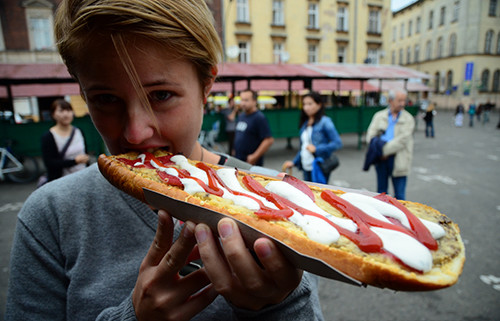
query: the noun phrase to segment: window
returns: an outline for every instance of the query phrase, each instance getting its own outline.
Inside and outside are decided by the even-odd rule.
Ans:
[[[403,54],[403,49],[399,49],[399,64],[402,65],[403,63],[403,57],[404,59]]]
[[[436,56],[437,59],[442,58],[443,54],[443,38],[441,37],[439,37],[437,41]]]
[[[429,30],[433,29],[433,24],[434,12],[431,10],[429,13],[429,21],[428,28]]]
[[[337,50],[338,62],[339,63],[344,63],[347,61],[345,60],[346,54],[346,47],[344,46],[338,46]]]
[[[345,61],[346,51],[346,47],[344,46],[341,46],[337,47],[337,60],[339,63],[343,63],[347,61]]]
[[[493,32],[493,30],[488,30],[486,34],[485,41],[484,53],[490,54],[492,50]]]
[[[285,24],[284,13],[284,8],[283,1],[281,0],[273,0],[272,9],[272,19],[273,19],[272,23],[273,25],[282,26]]]
[[[418,34],[419,34],[421,30],[421,18],[419,17],[417,17],[416,22],[416,26],[415,30],[416,28],[415,33]]]
[[[440,76],[439,72],[437,72],[435,73],[434,82],[435,80],[434,88],[436,93],[440,92]]]
[[[447,8],[443,6],[440,10],[440,14],[439,25],[441,25],[441,26],[445,24],[446,9]]]
[[[455,1],[453,7],[453,11],[452,22],[457,22],[459,18],[460,2],[461,1]]]
[[[369,14],[369,19],[368,32],[371,33],[379,34],[381,33],[380,18],[380,12],[381,11],[377,10],[370,9]]]
[[[32,50],[49,50],[54,48],[53,31],[52,27],[52,23],[49,19],[41,17],[29,17],[29,26],[30,36],[32,39]]]
[[[393,50],[391,54],[391,64],[394,65],[396,64],[396,52]]]
[[[493,82],[492,91],[495,92],[500,92],[500,70],[496,70],[493,75]]]
[[[500,31],[497,38],[497,44],[496,53],[499,54],[500,54]]]
[[[319,11],[318,4],[316,3],[309,3],[308,8],[308,28],[315,29],[319,29]]]
[[[367,56],[368,59],[370,64],[379,64],[379,50],[377,49],[368,49]]]
[[[3,34],[1,22],[1,18],[0,21],[0,51],[5,51],[5,46]]]
[[[488,91],[489,73],[489,69],[488,71],[487,69],[482,72],[481,77],[480,91]]]
[[[248,0],[237,0],[237,5],[236,3],[237,11],[237,22],[249,23],[250,22],[249,11],[249,4]]]
[[[308,63],[317,63],[318,61],[318,45],[314,44],[309,44],[308,47]]]
[[[284,48],[284,44],[280,42],[275,42],[273,45],[273,60],[275,64],[281,63],[282,62],[282,58],[285,51]]]
[[[248,42],[239,42],[238,45],[239,49],[238,62],[243,63],[250,63],[250,47]]]
[[[413,22],[411,19],[408,24],[408,36],[409,38],[412,34]]]
[[[400,39],[403,39],[404,37],[404,23],[401,23],[400,30]]]
[[[450,70],[447,72],[446,81],[446,90],[451,92],[451,91],[453,87],[453,72],[454,71]]]
[[[407,64],[410,64],[411,62],[411,49],[410,45],[407,49],[407,55],[406,60]]]
[[[346,7],[340,7],[338,8],[337,17],[337,30],[340,31],[348,31],[348,8]]]
[[[396,42],[397,38],[397,28],[395,27],[393,27],[392,34],[393,37],[392,38],[393,42]]]
[[[416,63],[420,62],[419,61],[420,48],[418,44],[416,46],[415,44],[414,53],[414,62]]]
[[[490,0],[489,7],[489,16],[496,16],[497,2],[497,0]]]
[[[457,37],[455,33],[452,33],[450,37],[449,54],[450,56],[454,56],[456,55],[457,45]]]
[[[426,46],[426,60],[430,60],[432,56],[432,45],[431,41],[427,41]]]

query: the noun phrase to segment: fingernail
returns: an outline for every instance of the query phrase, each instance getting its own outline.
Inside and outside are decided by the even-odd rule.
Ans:
[[[190,238],[194,235],[195,224],[189,221],[184,224],[183,235],[186,238]]]
[[[226,238],[232,235],[233,231],[233,226],[228,222],[224,222],[219,225],[219,231],[220,235],[222,238]]]
[[[205,242],[208,236],[208,232],[207,228],[203,227],[199,227],[195,229],[195,235],[197,242],[197,243],[201,243]]]
[[[268,257],[271,253],[271,249],[269,245],[265,242],[261,242],[258,247],[257,246],[255,250],[258,252],[258,256],[261,258],[265,258]]]

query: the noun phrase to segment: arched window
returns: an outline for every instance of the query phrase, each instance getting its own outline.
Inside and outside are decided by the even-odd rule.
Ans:
[[[486,34],[485,41],[484,53],[490,54],[492,50],[493,32],[493,30],[488,30]]]
[[[496,53],[499,54],[500,54],[500,31],[497,38],[497,42]]]
[[[485,92],[483,91],[488,91],[489,74],[489,70],[485,69],[481,74],[481,80],[480,89],[478,90]]]
[[[446,90],[449,90],[451,94],[451,92],[453,85],[453,72],[454,71],[450,70],[447,72],[446,81]]]
[[[492,91],[495,92],[500,92],[500,69],[498,69],[494,72],[493,77],[493,82]]]
[[[449,50],[449,54],[450,56],[454,56],[456,55],[457,43],[457,37],[455,33],[453,33],[452,35],[451,33],[450,39]]]
[[[443,53],[443,38],[441,37],[439,37],[437,41],[437,46],[436,50],[437,50],[436,54],[436,58],[441,58]]]
[[[430,60],[431,59],[432,51],[432,45],[431,41],[427,41],[426,46],[426,60]]]
[[[440,76],[439,72],[437,72],[436,71],[435,76],[434,83],[435,81],[434,88],[435,93],[439,93],[440,92],[439,87],[440,89]]]

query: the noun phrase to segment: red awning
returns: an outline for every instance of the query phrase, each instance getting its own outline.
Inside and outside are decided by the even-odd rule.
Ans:
[[[78,84],[74,83],[75,84],[41,84],[21,85],[11,86],[12,96],[15,97],[32,97],[30,96],[43,97],[61,96],[70,95],[79,95],[80,93]],[[0,98],[8,98],[6,87],[0,87]]]

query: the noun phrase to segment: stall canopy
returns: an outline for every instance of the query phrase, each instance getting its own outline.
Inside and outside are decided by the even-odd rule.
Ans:
[[[281,92],[299,91],[304,89],[342,91],[382,91],[390,89],[403,88],[409,91],[426,91],[430,89],[420,81],[431,78],[427,74],[407,68],[391,65],[318,64],[254,64],[227,63],[219,65],[219,72],[217,80],[211,91],[216,92],[235,92],[249,88],[259,91],[263,90]],[[63,64],[0,64],[0,97],[7,98],[12,101],[13,97],[75,95],[79,93],[78,86]]]

